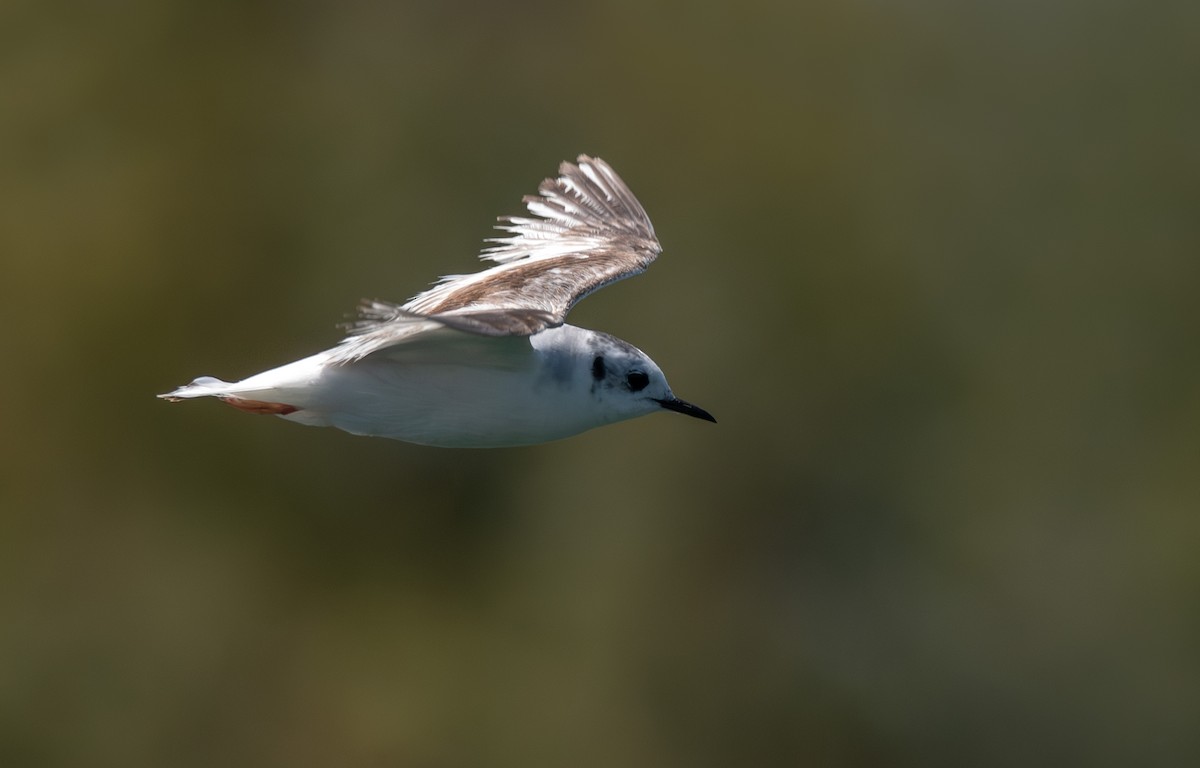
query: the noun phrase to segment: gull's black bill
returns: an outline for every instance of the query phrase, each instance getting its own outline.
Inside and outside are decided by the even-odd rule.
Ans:
[[[671,399],[655,399],[663,408],[690,416],[716,423],[716,419],[706,411],[694,405],[676,398]]]

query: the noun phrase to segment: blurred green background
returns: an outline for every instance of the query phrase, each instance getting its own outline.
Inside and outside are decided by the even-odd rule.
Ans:
[[[1195,765],[1200,758],[1200,358],[1198,7],[1195,3],[910,1],[629,3],[58,3],[7,2],[0,12],[0,638],[0,763],[6,766],[558,766]],[[656,357],[679,395],[713,411],[720,425],[658,415],[535,448],[470,452],[424,448],[247,416],[210,402],[170,406],[152,397],[201,374],[238,378],[332,345],[337,323],[364,296],[404,300],[441,273],[470,271],[494,220],[580,151],[607,158],[646,205],[667,251],[648,273],[584,301],[571,322],[616,333]]]

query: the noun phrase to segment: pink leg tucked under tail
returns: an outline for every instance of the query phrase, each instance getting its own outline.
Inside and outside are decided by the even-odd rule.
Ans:
[[[220,396],[220,400],[231,406],[243,411],[256,414],[284,415],[293,413],[301,409],[288,404],[254,400],[228,396]]]

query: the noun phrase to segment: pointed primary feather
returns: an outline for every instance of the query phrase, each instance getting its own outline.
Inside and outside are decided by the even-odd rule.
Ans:
[[[497,228],[510,234],[488,241],[496,243],[480,255],[498,265],[475,274],[450,276],[402,306],[376,301],[364,303],[348,337],[335,353],[335,362],[350,362],[439,326],[490,336],[529,335],[563,323],[573,304],[598,289],[643,271],[662,251],[647,214],[627,186],[604,160],[581,155],[575,164],[563,162],[558,178],[542,181],[538,195],[523,199],[533,217],[502,217]]]

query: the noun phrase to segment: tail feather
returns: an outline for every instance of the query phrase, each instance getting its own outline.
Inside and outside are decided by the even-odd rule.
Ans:
[[[218,396],[228,392],[232,384],[216,378],[207,376],[197,378],[187,385],[182,386],[168,393],[160,394],[156,397],[172,402],[176,402],[181,400],[209,396]]]
[[[323,389],[319,385],[328,355],[321,353],[232,383],[208,376],[200,377],[188,384],[157,397],[171,402],[202,397],[214,397],[231,406],[250,413],[277,415],[290,420],[308,424],[325,424],[324,417],[319,414]],[[315,405],[318,412],[309,412]]]

